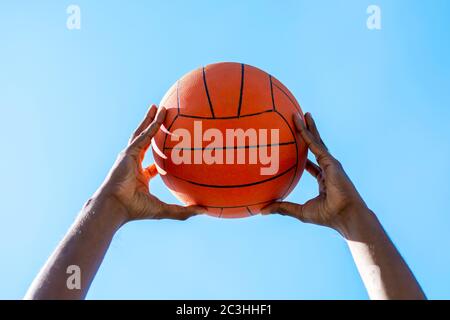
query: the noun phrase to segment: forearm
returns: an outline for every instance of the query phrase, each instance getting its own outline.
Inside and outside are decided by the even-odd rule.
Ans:
[[[101,197],[95,197],[86,204],[64,238],[60,243],[37,276],[30,287],[24,299],[81,299],[85,297],[92,281],[100,265],[112,239],[115,233],[118,229],[125,221],[121,206],[116,202],[110,199],[101,199]],[[72,273],[70,266],[79,270],[80,282],[81,286],[78,288],[74,288],[74,279],[69,279]]]
[[[364,207],[348,215],[352,217],[341,226],[340,231],[346,239],[356,265],[371,299],[425,299],[425,296],[417,281],[407,265],[387,235],[374,213]]]

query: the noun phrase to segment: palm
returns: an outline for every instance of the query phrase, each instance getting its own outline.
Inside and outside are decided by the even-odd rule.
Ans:
[[[175,205],[166,204],[150,193],[149,182],[157,173],[155,165],[151,165],[146,168],[141,167],[146,152],[150,145],[151,139],[158,129],[164,119],[165,114],[164,110],[156,116],[156,107],[152,106],[144,120],[132,136],[126,149],[120,153],[106,180],[103,185],[102,189],[117,200],[125,207],[130,220],[150,218],[151,219],[170,218],[183,220],[195,214],[203,211],[203,209],[198,207],[183,207]]]
[[[303,204],[303,215],[308,218],[312,222],[321,225],[331,225],[338,216],[346,207],[348,202],[353,198],[356,191],[338,162],[334,159],[330,159],[326,174],[321,168],[319,173],[316,177],[319,185],[319,195]]]
[[[341,217],[342,212],[348,207],[356,203],[363,204],[362,199],[343,169],[341,164],[329,153],[320,136],[314,122],[310,114],[306,114],[306,127],[301,119],[297,118],[295,120],[296,127],[300,134],[300,138],[303,139],[318,161],[319,165],[314,164],[311,160],[307,160],[306,166],[306,170],[317,179],[319,188],[319,195],[303,204],[302,205],[288,202],[278,202],[270,205],[262,210],[266,213],[278,213],[290,215],[298,218],[303,221],[326,226],[334,227]]]
[[[113,195],[126,207],[129,212],[129,215],[134,219],[151,218],[154,206],[159,200],[149,193],[149,186],[150,176],[145,174],[140,162],[134,157],[127,154],[121,153],[114,166],[108,183],[112,186]]]

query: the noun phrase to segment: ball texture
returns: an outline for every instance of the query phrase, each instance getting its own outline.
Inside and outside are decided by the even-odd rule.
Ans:
[[[206,207],[209,215],[225,218],[234,218],[247,217],[259,213],[260,209],[271,202],[284,199],[297,185],[305,166],[307,155],[307,147],[294,129],[293,114],[299,114],[303,120],[303,114],[299,104],[290,91],[278,80],[260,69],[245,64],[225,62],[209,65],[190,72],[177,81],[164,96],[159,105],[167,109],[166,119],[152,142],[153,155],[159,172],[165,184],[178,199],[188,205],[195,204]],[[273,156],[272,161],[278,163],[276,172],[262,174],[262,168],[268,168],[267,157],[264,163],[261,153]],[[232,145],[226,144],[227,133],[240,131],[240,133],[254,131],[255,135],[249,134],[242,139],[235,138]],[[202,159],[205,154],[224,160],[211,163]],[[223,138],[222,147],[211,147],[211,142],[220,142],[220,133]],[[192,161],[179,162],[173,155],[177,155]],[[272,141],[272,131],[278,131],[278,141]],[[213,137],[201,135],[213,128]],[[244,157],[245,163],[237,161],[239,151]],[[182,139],[186,133],[190,134],[191,140]],[[267,139],[260,135],[265,130]]]

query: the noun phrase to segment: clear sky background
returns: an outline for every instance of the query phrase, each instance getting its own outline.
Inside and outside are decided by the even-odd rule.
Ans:
[[[0,298],[21,298],[41,266],[63,236],[83,204],[100,184],[150,103],[158,103],[170,85],[186,72],[205,64],[221,61],[237,61],[257,66],[277,77],[294,93],[305,111],[312,112],[331,151],[341,161],[368,204],[376,213],[430,298],[450,298],[450,212],[449,208],[450,118],[450,2],[446,0],[418,1],[397,0],[253,1],[10,1],[0,3],[0,200]],[[144,221],[129,223],[118,232],[92,285],[88,298],[136,298],[165,299],[177,298],[366,299],[367,295],[345,242],[335,231],[279,216],[226,220],[202,216],[184,222],[166,221]],[[313,179],[306,173],[288,200],[302,202],[316,194],[317,188]],[[368,30],[366,8],[371,4],[380,5],[382,15],[382,30]],[[81,30],[68,30],[66,8],[71,3],[81,7]],[[158,177],[151,185],[153,192],[165,201],[176,202]]]

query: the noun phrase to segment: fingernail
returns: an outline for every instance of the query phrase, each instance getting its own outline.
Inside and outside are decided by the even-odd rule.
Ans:
[[[297,114],[294,114],[293,116],[293,120],[296,125],[302,127],[300,128],[305,128],[305,126],[303,120],[300,115],[300,114],[295,113]]]
[[[308,112],[308,115],[311,122],[315,124],[315,121],[311,113]]]
[[[270,210],[268,206],[264,207],[260,209],[260,214],[263,215],[267,215],[271,214]]]
[[[198,215],[199,214],[206,213],[207,211],[208,210],[204,207],[200,206],[196,206],[195,209]]]
[[[150,116],[153,112],[153,116],[156,115],[157,111],[157,108],[154,104],[152,105],[149,107],[148,106],[147,113],[148,114],[150,114]]]
[[[160,107],[157,112],[156,119],[157,121],[161,121],[161,122],[165,119],[166,109],[164,107]]]

